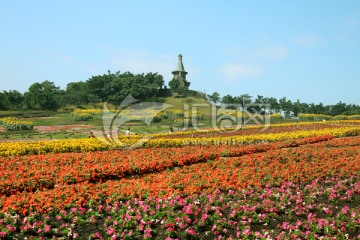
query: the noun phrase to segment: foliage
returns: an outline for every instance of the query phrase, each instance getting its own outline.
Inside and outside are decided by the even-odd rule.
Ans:
[[[188,88],[186,87],[188,86],[181,86],[180,82],[177,79],[173,78],[173,79],[169,81],[169,86],[171,91],[174,93],[186,94]]]
[[[13,117],[9,117],[5,118],[1,118],[0,121],[0,126],[4,127],[7,130],[11,131],[26,130],[32,130],[33,128],[33,123],[29,121],[23,121]]]
[[[62,96],[64,92],[58,87],[55,86],[54,83],[46,80],[47,81],[45,81],[41,83],[35,83],[30,86],[28,91],[24,95],[24,99],[27,105],[30,109],[36,109],[55,110],[63,105],[61,99],[62,101]]]
[[[75,121],[88,121],[92,119],[93,117],[93,115],[88,113],[77,113],[73,114]]]

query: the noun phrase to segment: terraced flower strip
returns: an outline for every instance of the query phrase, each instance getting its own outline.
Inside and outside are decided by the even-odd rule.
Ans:
[[[317,122],[313,123],[307,122],[294,123],[280,124],[273,124],[265,128],[265,127],[261,125],[249,126],[245,126],[238,129],[230,128],[222,131],[218,130],[204,130],[181,132],[172,133],[154,134],[151,139],[161,138],[162,139],[187,138],[191,138],[194,137],[198,138],[221,137],[227,137],[241,135],[273,134],[287,132],[294,132],[304,130],[308,131],[311,130],[317,130],[329,128],[340,128],[350,124],[354,126],[360,125],[360,121],[356,122],[347,122],[343,121],[340,125],[338,122]]]
[[[210,192],[217,188],[226,189],[243,189],[249,186],[279,186],[285,181],[293,180],[302,183],[317,178],[324,178],[328,176],[338,177],[355,176],[360,175],[360,146],[354,143],[358,142],[358,137],[352,138],[330,140],[328,147],[324,148],[322,143],[315,143],[312,147],[302,146],[297,148],[279,149],[239,157],[225,158],[218,158],[214,160],[159,172],[124,178],[95,183],[84,182],[30,193],[18,193],[8,196],[0,197],[1,211],[5,212],[11,209],[25,215],[29,210],[46,211],[51,207],[61,208],[72,206],[83,206],[93,203],[104,201],[110,202],[132,197],[144,198],[148,196],[169,196],[173,194],[191,194],[201,192]],[[338,140],[344,141],[342,146]],[[333,140],[336,147],[332,147]],[[314,147],[319,144],[318,148]]]
[[[143,174],[156,171],[161,171],[169,168],[203,162],[221,157],[238,156],[266,151],[275,149],[298,146],[325,141],[332,139],[330,135],[294,140],[290,140],[269,144],[248,145],[240,146],[192,146],[184,148],[166,148],[146,149],[124,150],[83,153],[48,154],[24,156],[0,157],[0,194],[4,194],[9,195],[24,191],[31,192],[48,188],[53,188],[54,186],[85,182],[95,182],[121,178],[135,174]],[[360,138],[358,138],[358,144],[360,144]]]
[[[323,135],[332,135],[335,137],[352,136],[360,134],[360,126],[346,126],[348,127],[330,128],[311,130],[304,130],[287,132],[285,127],[284,132],[265,134],[256,134],[212,137],[210,136],[206,138],[187,138],[169,139],[163,138],[147,139],[141,143],[141,138],[144,136],[122,137],[120,139],[124,146],[131,146],[136,143],[148,148],[155,147],[173,147],[211,145],[228,145],[249,144],[259,142],[274,142],[289,139],[297,139]],[[36,154],[70,152],[86,152],[100,150],[111,150],[120,147],[108,144],[96,139],[73,139],[71,140],[59,140],[47,141],[25,142],[12,142],[2,143],[0,146],[0,156],[10,156]]]
[[[23,121],[13,117],[7,117],[5,118],[0,118],[0,126],[10,131],[25,130],[29,130],[33,129],[33,123],[29,121]]]
[[[142,200],[134,198],[127,201],[115,201],[109,204],[95,205],[91,207],[72,207],[61,211],[53,209],[46,213],[33,212],[25,217],[10,213],[0,214],[0,234],[1,238],[16,239],[35,236],[42,238],[52,238],[111,239],[205,239],[331,239],[360,239],[360,210],[359,206],[360,196],[360,179],[351,177],[346,179],[330,178],[322,180],[316,179],[307,184],[299,185],[295,182],[284,182],[278,187],[250,187],[240,190],[221,191],[217,189],[208,193],[200,193],[187,196],[177,195],[167,198],[152,197]]]

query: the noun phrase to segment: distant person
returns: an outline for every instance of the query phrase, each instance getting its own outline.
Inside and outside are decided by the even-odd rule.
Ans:
[[[130,128],[128,128],[125,133],[126,136],[129,136],[130,132]]]
[[[94,132],[90,132],[89,137],[90,138],[95,138],[94,134],[92,133]]]
[[[169,128],[170,133],[173,133],[174,131],[173,127],[171,125]]]

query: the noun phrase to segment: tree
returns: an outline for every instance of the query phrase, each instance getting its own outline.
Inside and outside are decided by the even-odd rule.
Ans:
[[[67,85],[65,95],[66,103],[69,104],[74,105],[78,105],[85,104],[89,102],[89,97],[87,85],[85,82],[79,81],[81,82],[72,82],[68,84]]]
[[[21,109],[24,97],[23,98],[23,94],[22,94],[16,90],[12,90],[8,91],[4,91],[4,93],[7,99],[7,101],[10,105],[9,104],[8,109]]]
[[[110,94],[109,90],[110,90],[109,86],[112,81],[114,77],[114,73],[113,75],[109,70],[108,74],[93,76],[89,79],[86,82],[88,93],[92,102],[92,103],[95,103],[99,101],[104,102],[108,100]],[[95,102],[92,101],[97,101]]]
[[[228,94],[222,97],[222,103],[227,104],[233,104],[235,103],[234,99],[235,98]]]
[[[303,108],[302,103],[301,104],[299,98],[297,101],[291,104],[291,110],[296,118],[297,118],[299,113],[303,112]]]
[[[8,110],[10,105],[8,101],[8,99],[5,93],[4,92],[0,92],[0,110]]]
[[[277,100],[277,99],[273,97],[268,97],[270,98],[266,98],[265,97],[264,102],[270,105],[271,113],[275,112],[276,113],[280,113],[280,105]]]
[[[279,98],[279,102],[281,110],[284,112],[286,118],[290,117],[291,109],[292,111],[292,103],[291,101],[286,99],[286,97],[284,97],[280,99]]]
[[[335,105],[332,105],[330,110],[329,114],[334,116],[337,115],[345,114],[349,109],[350,111],[350,108],[344,103],[342,103],[341,101]]]
[[[185,94],[187,91],[187,86],[181,86],[180,81],[174,78],[169,82],[169,86],[172,93],[176,93]]]
[[[60,88],[55,86],[53,82],[47,80],[41,83],[36,82],[30,86],[28,91],[24,95],[26,101],[28,105],[31,109],[39,109],[54,110],[58,108],[61,104],[58,102],[58,98],[60,94]]]
[[[215,92],[210,95],[208,95],[208,98],[215,103],[215,104],[221,100],[220,95],[220,94],[215,91]]]
[[[252,102],[252,96],[248,94],[243,94],[237,97],[236,96],[234,102],[241,105],[243,109]]]

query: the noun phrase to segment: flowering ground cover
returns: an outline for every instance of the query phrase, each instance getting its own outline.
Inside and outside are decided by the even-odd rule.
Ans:
[[[104,141],[100,141],[100,139],[79,139],[63,140],[20,142],[5,142],[0,145],[0,156],[24,155],[35,154],[40,154],[56,152],[87,152],[97,150],[112,150],[121,147],[130,147],[136,144],[142,147],[148,148],[159,147],[157,148],[168,147],[199,146],[202,145],[229,145],[250,144],[260,142],[273,142],[282,141],[288,139],[298,139],[323,135],[331,135],[335,137],[353,136],[360,134],[360,125],[355,121],[340,121],[335,125],[323,124],[323,125],[315,123],[315,125],[328,126],[325,128],[320,128],[314,127],[310,124],[304,124],[305,127],[299,129],[295,124],[289,128],[285,125],[274,127],[280,129],[273,133],[262,133],[260,128],[253,128],[248,132],[241,130],[235,131],[228,135],[223,135],[211,136],[216,133],[213,131],[207,131],[207,137],[198,137],[194,136],[181,138],[167,138],[168,134],[162,134],[163,137],[148,135],[132,135],[128,137],[121,135],[119,136],[120,146],[109,145]],[[183,133],[176,133],[176,135],[189,134],[189,132]]]
[[[71,131],[77,129],[87,129],[87,130],[92,128],[92,126],[88,125],[82,125],[78,124],[80,125],[67,125],[49,126],[34,126],[34,128],[36,131],[48,133],[62,131]]]
[[[223,137],[242,135],[267,134],[273,134],[287,132],[292,132],[305,130],[305,131],[326,129],[327,128],[340,128],[346,126],[360,126],[360,121],[355,120],[353,121],[339,121],[317,122],[302,122],[298,123],[276,124],[272,124],[267,127],[255,125],[253,126],[244,126],[239,129],[234,130],[233,128],[226,129],[225,131],[217,131],[213,129],[185,132],[178,132],[175,134],[168,134],[170,133],[162,134],[154,134],[153,138],[164,138],[168,139],[179,138],[186,138],[193,137],[194,134],[196,138]]]
[[[48,188],[54,188],[55,186],[86,182],[94,182],[105,181],[111,179],[118,179],[135,174],[144,174],[195,163],[204,162],[222,157],[233,157],[276,149],[299,146],[328,140],[334,138],[329,135],[310,138],[283,141],[271,144],[246,145],[241,147],[232,145],[228,146],[224,145],[208,146],[192,146],[185,148],[170,148],[142,149],[79,153],[59,153],[24,156],[0,157],[0,194],[11,195],[15,193],[24,191],[31,192]]]
[[[360,238],[360,136],[336,138],[332,135],[304,137],[268,143],[245,145],[217,145],[151,148],[73,153],[51,153],[35,155],[11,156],[0,156],[0,238],[20,238],[34,236],[43,238],[118,239],[156,238],[161,239],[300,239]]]

